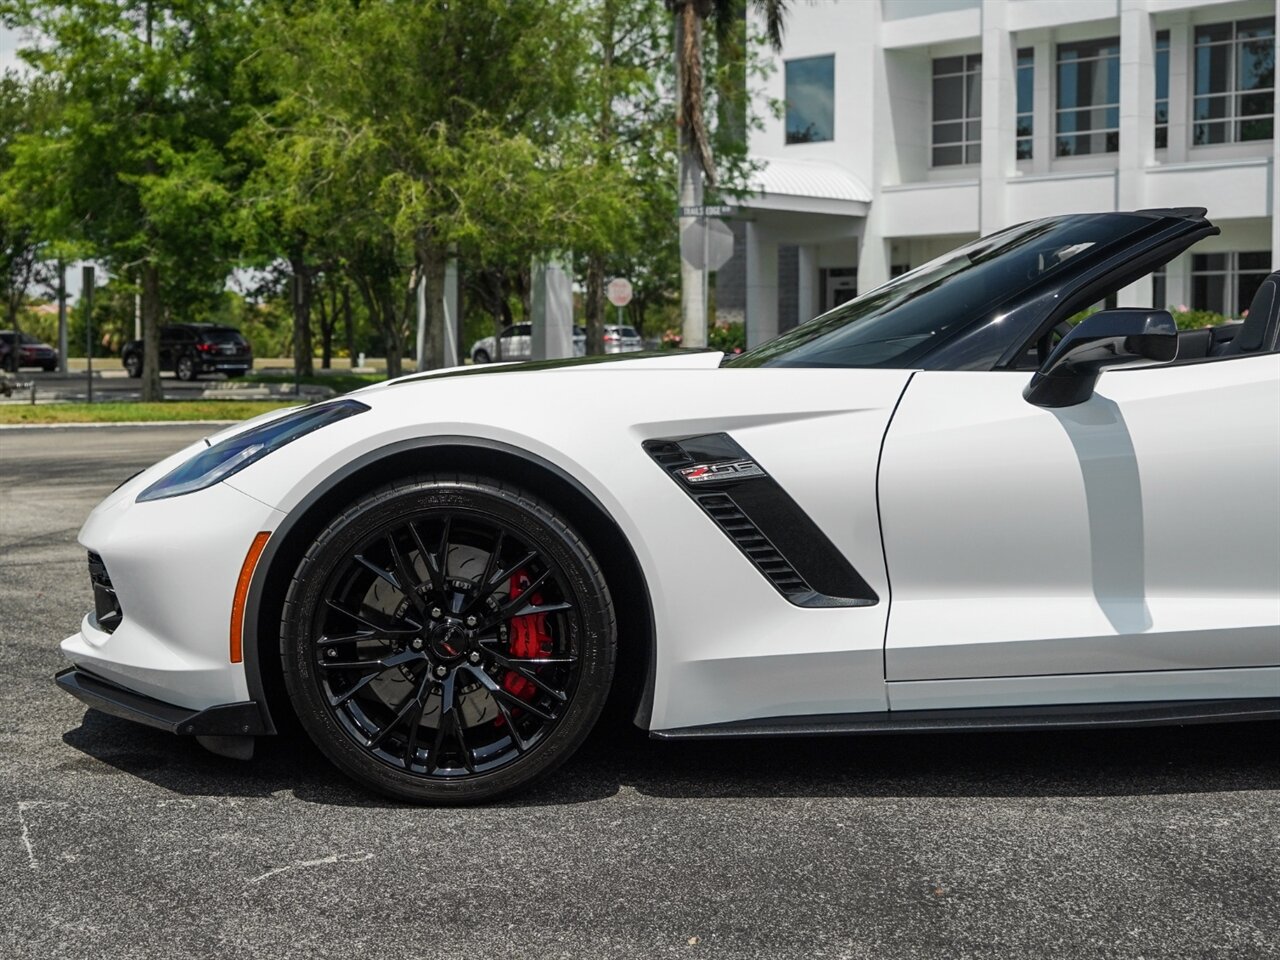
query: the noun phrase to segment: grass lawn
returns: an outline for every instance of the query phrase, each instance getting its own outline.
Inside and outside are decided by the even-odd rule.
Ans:
[[[153,421],[240,420],[273,410],[296,405],[296,401],[261,401],[176,400],[150,403],[132,401],[120,402],[51,404],[0,404],[0,424],[40,424]]]
[[[340,394],[373,384],[385,381],[387,377],[383,374],[355,374],[343,372],[341,373],[318,373],[312,376],[301,378],[301,384],[324,386],[331,388]],[[241,378],[238,383],[293,384],[294,378],[291,371],[282,371],[278,373],[254,373]]]

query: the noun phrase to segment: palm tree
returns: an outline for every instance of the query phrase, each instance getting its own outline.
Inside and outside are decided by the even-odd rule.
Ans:
[[[743,16],[748,4],[764,18],[767,39],[775,51],[781,50],[784,21],[789,0],[665,0],[675,19],[676,54],[678,91],[676,119],[679,137],[680,175],[680,206],[690,206],[702,204],[704,184],[715,185],[715,168],[704,114],[704,76],[702,52],[703,26],[709,21],[719,27],[725,27]],[[683,342],[686,347],[705,347],[707,334],[705,274],[681,259]],[[682,217],[681,230],[689,222]]]

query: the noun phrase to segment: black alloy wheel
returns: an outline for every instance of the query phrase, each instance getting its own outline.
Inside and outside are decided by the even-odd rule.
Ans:
[[[177,362],[175,372],[178,379],[184,381],[194,381],[197,377],[197,372],[195,362],[193,358],[189,356],[181,356]]]
[[[132,354],[125,358],[124,364],[127,374],[131,378],[136,379],[141,377],[142,373],[142,359],[136,354]]]
[[[528,493],[491,479],[471,476],[429,476],[403,481],[366,495],[333,520],[302,559],[288,592],[282,620],[281,652],[287,689],[303,727],[333,763],[363,784],[397,798],[426,803],[464,803],[484,800],[525,785],[571,756],[598,719],[611,685],[616,643],[613,607],[600,568],[584,542],[550,507]]]

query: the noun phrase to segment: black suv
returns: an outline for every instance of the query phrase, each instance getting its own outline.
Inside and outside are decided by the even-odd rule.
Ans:
[[[248,342],[239,331],[231,327],[205,323],[167,324],[161,327],[160,364],[162,370],[172,370],[180,380],[191,381],[203,373],[221,372],[230,377],[240,376],[253,369],[252,351]],[[122,350],[122,363],[131,378],[141,377],[143,364],[143,340],[134,340],[126,343]]]

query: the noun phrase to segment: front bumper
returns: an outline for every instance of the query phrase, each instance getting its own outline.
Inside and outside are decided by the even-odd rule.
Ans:
[[[77,670],[143,697],[194,712],[253,700],[244,664],[231,659],[229,637],[235,585],[247,551],[257,532],[275,530],[284,515],[222,483],[196,493],[152,502],[136,503],[136,495],[192,452],[191,447],[124,484],[94,510],[79,537],[103,569],[95,591],[98,610],[83,619],[79,631],[61,642],[62,653]]]
[[[265,735],[274,732],[257,702],[249,701],[216,705],[199,710],[182,707],[155,699],[117,685],[72,666],[57,674],[54,679],[58,686],[89,706],[104,713],[174,734],[202,737],[231,737]]]

